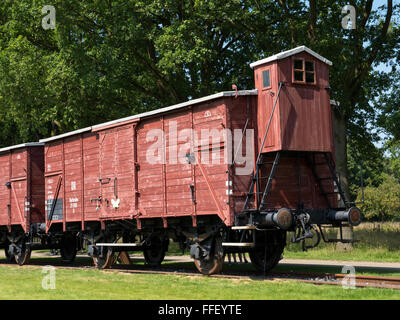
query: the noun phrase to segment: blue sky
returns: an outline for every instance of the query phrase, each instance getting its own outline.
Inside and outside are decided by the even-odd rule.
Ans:
[[[379,7],[383,5],[387,6],[387,0],[375,0],[373,4],[373,10],[378,10]],[[378,71],[383,71],[388,72],[392,68],[384,64],[381,64],[374,68]],[[379,136],[382,140],[385,140],[389,138],[386,134],[382,133],[380,133]],[[383,146],[383,142],[385,141],[382,141],[374,144],[380,148]],[[393,3],[394,1],[393,5],[398,4],[400,0],[394,0]],[[382,15],[386,14],[386,9],[382,10]]]

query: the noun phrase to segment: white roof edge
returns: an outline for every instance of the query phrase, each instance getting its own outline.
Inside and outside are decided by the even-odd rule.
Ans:
[[[253,68],[260,65],[276,60],[283,59],[290,56],[304,51],[308,53],[316,58],[329,65],[332,66],[333,63],[329,60],[323,57],[317,53],[307,47],[303,45],[303,46],[296,47],[296,48],[281,52],[272,56],[254,62],[250,64],[250,67]]]
[[[154,115],[159,113],[163,113],[195,104],[211,100],[222,97],[229,96],[235,96],[237,91],[224,91],[218,93],[196,99],[191,100],[178,104],[159,109],[119,119],[103,123],[77,130],[69,132],[59,135],[47,138],[42,139],[38,140],[43,143],[44,143],[60,139],[77,134],[90,131],[94,129],[109,125],[115,124],[131,120],[138,118],[142,118]],[[256,88],[252,90],[238,90],[237,93],[238,96],[249,95],[257,95],[258,92]]]
[[[51,141],[60,139],[77,134],[85,132],[91,131],[92,127],[88,127],[84,128],[69,132],[59,135],[43,139],[40,139],[39,142],[43,143]]]
[[[3,152],[15,149],[27,147],[42,146],[44,145],[44,143],[38,142],[27,142],[29,143],[24,143],[16,145],[5,147],[0,149],[0,152]]]
[[[137,118],[143,118],[151,116],[157,114],[171,111],[192,105],[223,97],[234,96],[236,95],[236,91],[224,91],[218,93],[196,99],[191,100],[181,103],[163,108],[127,117],[107,122],[99,124],[92,126],[93,129],[99,128],[105,126],[116,124],[118,123],[136,119]],[[257,88],[252,90],[238,90],[237,93],[238,96],[253,95],[257,95],[258,93]]]

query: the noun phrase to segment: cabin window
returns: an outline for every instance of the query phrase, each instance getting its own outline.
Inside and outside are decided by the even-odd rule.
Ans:
[[[271,87],[270,86],[270,70],[269,69],[262,72],[263,80],[263,88]]]
[[[306,61],[302,59],[294,59],[293,72],[293,81],[297,83],[300,83],[315,84],[315,65],[313,61]]]
[[[306,83],[315,83],[315,73],[314,62],[310,61],[306,61],[305,63],[306,79]]]

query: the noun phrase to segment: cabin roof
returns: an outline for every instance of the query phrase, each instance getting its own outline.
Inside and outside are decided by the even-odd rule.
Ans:
[[[296,47],[296,48],[281,52],[272,56],[254,62],[250,64],[250,67],[253,68],[260,65],[277,60],[283,59],[296,54],[304,51],[325,63],[331,66],[332,62],[329,60],[323,57],[307,47],[303,45],[303,46]]]

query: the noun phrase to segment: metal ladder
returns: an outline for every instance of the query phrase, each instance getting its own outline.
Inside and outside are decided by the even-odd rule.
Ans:
[[[314,153],[311,159],[309,155],[306,157],[318,186],[321,193],[324,197],[327,203],[329,210],[331,207],[328,196],[332,194],[336,194],[340,196],[340,200],[341,200],[347,209],[349,207],[349,203],[346,198],[342,188],[338,179],[333,165],[332,164],[327,152],[320,153]],[[326,180],[332,180],[337,188],[337,191],[327,192],[323,186],[322,181]],[[320,177],[316,169],[319,166],[327,166],[329,169],[330,175],[325,177]],[[315,154],[322,154],[325,160],[321,162],[316,162],[315,158]]]
[[[272,182],[275,176],[276,170],[279,163],[281,153],[277,151],[273,162],[265,163],[263,161],[265,156],[261,155],[260,160],[256,164],[256,171],[252,180],[252,185],[251,183],[250,189],[247,195],[245,204],[242,212],[251,212],[256,211],[258,212],[262,210],[266,203],[267,198],[272,185]],[[263,177],[259,175],[264,164],[272,164],[272,167],[268,176],[269,177]],[[257,199],[257,203],[259,204],[257,209],[248,209],[249,202],[253,195],[256,195]],[[257,185],[257,190],[260,190],[260,180],[264,179],[266,178],[268,179],[265,187],[263,192],[254,192],[255,185]],[[260,199],[260,195],[263,197]]]
[[[256,166],[252,180],[251,185],[248,192],[243,210],[244,213],[253,212],[259,212],[266,203],[266,199],[270,190],[275,173],[279,160],[280,156],[280,152],[276,153],[275,161],[273,162],[273,166],[269,175],[266,187],[263,193],[262,198],[260,202],[259,196],[260,184],[260,171],[264,163],[264,156],[262,153],[263,147],[264,147],[269,130],[276,107],[278,99],[280,95],[281,89],[284,84],[283,82],[280,82],[278,91],[273,107],[267,126],[259,152],[257,156]],[[251,199],[255,193],[257,198],[257,203],[260,206],[256,209],[248,209],[249,203]],[[257,184],[257,194],[254,192],[254,188]]]
[[[247,194],[245,203],[241,214],[246,214],[250,213],[251,217],[253,213],[259,212],[264,206],[272,184],[272,181],[275,175],[277,165],[279,164],[280,152],[277,152],[270,172],[266,186],[263,192],[259,192],[260,188],[260,179],[264,178],[260,176],[262,167],[264,164],[264,156],[262,152],[276,107],[278,99],[280,95],[281,89],[284,83],[280,81],[279,87],[267,126],[260,149],[258,153],[254,172],[250,188]],[[255,230],[256,228],[253,223],[252,218],[250,218],[249,224],[245,226],[233,226],[231,230],[237,230],[241,235],[239,242],[223,242],[222,245],[226,247],[247,247],[251,248],[255,246]],[[249,204],[254,195],[256,195],[258,208],[254,209],[249,209]],[[250,232],[251,229],[253,233],[253,242],[244,242],[245,233]],[[254,192],[254,189],[257,184],[257,192]],[[261,194],[262,194],[262,198],[260,199]]]

